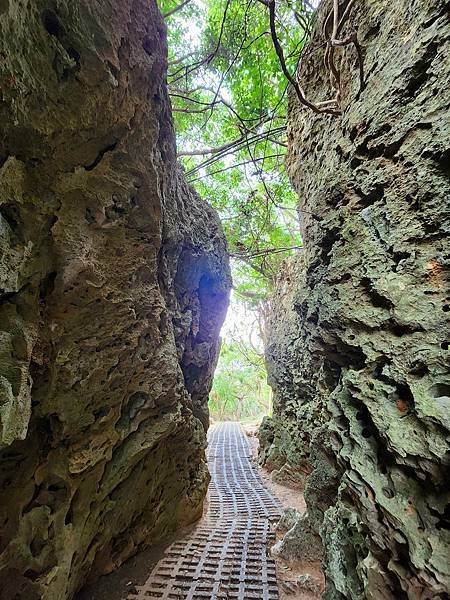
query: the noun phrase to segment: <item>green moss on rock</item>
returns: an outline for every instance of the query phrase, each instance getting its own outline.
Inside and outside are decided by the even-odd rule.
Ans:
[[[353,48],[336,51],[342,82],[341,117],[319,116],[302,107],[292,91],[290,99],[288,170],[299,197],[304,246],[296,273],[288,266],[276,292],[267,361],[275,397],[273,419],[261,436],[263,461],[270,457],[277,469],[302,470],[306,459],[311,472],[304,483],[309,522],[322,537],[327,584],[326,599],[444,598],[450,589],[448,512],[449,366],[448,341],[449,320],[448,237],[450,228],[448,167],[450,136],[444,90],[449,87],[450,71],[448,58],[449,32],[444,1],[390,2],[354,2],[342,37],[355,30],[362,48],[366,86],[361,92]],[[309,97],[318,101],[330,98],[330,85],[319,50],[303,58],[299,78]],[[323,2],[312,43],[320,44],[323,21],[332,2]]]

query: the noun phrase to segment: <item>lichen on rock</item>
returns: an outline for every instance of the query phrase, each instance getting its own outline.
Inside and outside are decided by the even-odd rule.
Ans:
[[[112,569],[140,548],[160,541],[179,526],[198,518],[209,478],[204,455],[208,394],[218,351],[218,336],[227,306],[230,280],[226,245],[217,214],[188,187],[176,161],[175,141],[165,80],[166,50],[164,22],[154,1],[128,0],[118,2],[11,0],[0,7],[0,119],[2,130],[0,153],[0,598],[69,600],[84,582]]]
[[[448,166],[450,130],[448,126],[449,47],[448,4],[442,0],[411,3],[363,0],[353,4],[343,37],[355,29],[364,57],[365,88],[360,91],[357,55],[351,46],[336,52],[342,80],[341,116],[318,116],[300,105],[293,91],[290,97],[287,168],[299,197],[304,247],[299,258],[300,272],[290,276],[288,309],[276,302],[267,360],[274,392],[274,415],[262,430],[262,460],[304,479],[309,524],[322,537],[327,584],[326,599],[403,598],[445,598],[450,586],[448,558],[450,552],[448,476],[450,399],[448,341],[449,321],[448,239],[450,222]],[[310,48],[300,67],[301,84],[317,101],[329,99],[331,91],[320,48],[322,25],[332,3],[323,2]]]

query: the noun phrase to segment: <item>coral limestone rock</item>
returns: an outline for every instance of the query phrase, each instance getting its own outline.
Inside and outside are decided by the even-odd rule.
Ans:
[[[361,90],[357,56],[353,45],[336,50],[336,62],[341,75],[340,116],[318,115],[301,106],[293,91],[290,99],[288,171],[299,195],[304,243],[302,271],[292,285],[291,320],[296,326],[289,352],[277,352],[282,345],[275,326],[268,363],[275,386],[274,418],[265,425],[263,459],[274,457],[278,471],[286,461],[290,471],[313,471],[306,479],[305,495],[310,522],[323,539],[327,582],[326,598],[408,598],[412,600],[446,597],[450,585],[449,556],[450,551],[448,478],[450,417],[448,236],[449,232],[449,192],[448,165],[450,134],[448,123],[449,52],[448,2],[432,0],[411,3],[363,0],[353,3],[341,37],[356,31],[364,60],[365,87]],[[334,96],[320,49],[321,32],[332,2],[326,2],[320,9],[312,51],[302,61],[299,78],[309,98],[319,102]]]
[[[154,1],[126,0],[118,2],[11,0],[0,3],[0,183],[0,598],[60,600],[71,597],[87,579],[110,570],[142,546],[155,543],[179,526],[200,516],[208,478],[204,454],[207,399],[218,350],[218,335],[227,305],[230,283],[226,246],[217,215],[186,184],[177,164],[169,101],[165,87],[166,55],[164,23]]]

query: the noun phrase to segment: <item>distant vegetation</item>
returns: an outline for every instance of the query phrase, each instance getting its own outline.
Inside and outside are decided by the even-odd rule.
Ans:
[[[266,371],[260,356],[249,346],[244,347],[241,343],[232,341],[223,343],[219,362],[210,396],[209,406],[212,419],[217,421],[224,420],[250,420],[259,418],[271,412],[271,390],[266,381]]]

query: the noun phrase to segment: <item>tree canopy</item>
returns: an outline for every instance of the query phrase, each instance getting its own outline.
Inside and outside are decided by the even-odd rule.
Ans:
[[[168,26],[169,54],[168,86],[173,107],[180,159],[190,182],[220,212],[234,263],[235,290],[249,303],[256,305],[266,297],[282,260],[300,245],[295,196],[290,187],[283,165],[286,143],[287,80],[283,73],[272,39],[267,6],[260,0],[191,0],[184,2],[164,0],[161,7]],[[309,4],[300,0],[277,1],[276,17],[277,37],[284,50],[285,66],[293,73],[306,40],[313,13]]]
[[[284,169],[284,158],[287,146],[286,133],[287,91],[290,74],[295,74],[301,52],[307,40],[314,12],[309,2],[298,0],[276,0],[270,13],[267,0],[162,0],[161,7],[167,24],[169,53],[168,84],[177,134],[178,154],[188,179],[200,194],[219,211],[231,254],[234,285],[234,302],[244,303],[254,314],[252,329],[256,329],[263,341],[268,305],[267,300],[283,260],[301,246],[296,198]],[[211,397],[211,413],[217,418],[244,417],[268,410],[269,389],[264,382],[264,363],[248,332],[240,332],[224,343]]]

